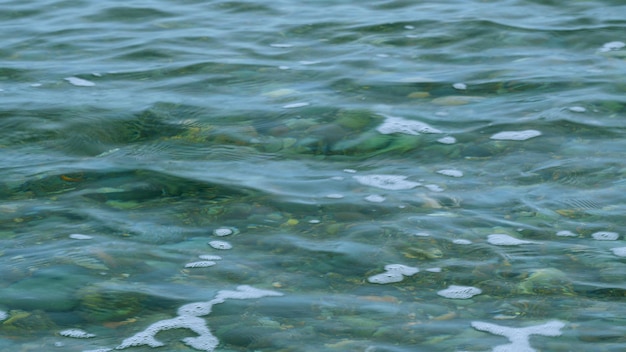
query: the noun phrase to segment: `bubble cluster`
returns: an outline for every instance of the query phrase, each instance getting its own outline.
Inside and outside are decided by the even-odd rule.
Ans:
[[[204,261],[199,261],[188,263],[185,266],[185,268],[200,268],[209,267],[214,265],[217,263],[214,261],[210,261],[206,260]]]

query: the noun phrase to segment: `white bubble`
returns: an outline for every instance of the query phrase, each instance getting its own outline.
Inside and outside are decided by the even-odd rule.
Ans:
[[[463,176],[463,172],[459,170],[453,169],[443,169],[436,172],[439,173],[439,174],[451,177],[461,177]]]
[[[454,89],[461,90],[465,90],[467,89],[467,85],[463,83],[454,83],[453,86]]]
[[[381,125],[377,127],[377,131],[383,134],[387,134],[400,133],[412,135],[418,135],[422,133],[442,133],[441,131],[432,127],[425,123],[418,121],[412,120],[408,120],[400,117],[396,117],[384,115],[380,115],[385,117],[385,121]]]
[[[215,261],[203,260],[205,261],[200,261],[188,263],[185,266],[185,268],[200,268],[209,267],[215,265],[216,263]]]
[[[599,49],[602,52],[606,52],[619,50],[625,47],[626,45],[624,42],[618,41],[614,41],[606,43]]]
[[[456,143],[457,139],[451,136],[447,136],[439,139],[437,139],[437,142],[444,144],[452,144]]]
[[[347,168],[342,170],[344,171],[342,172],[351,173],[357,173],[357,170],[353,169],[349,169]]]
[[[585,108],[581,106],[573,106],[568,108],[568,110],[572,112],[583,113],[581,112],[586,112],[586,108]]]
[[[329,194],[325,195],[326,198],[333,199],[340,199],[344,198],[344,195],[336,193],[332,193],[334,194]]]
[[[521,141],[536,137],[541,135],[541,132],[536,130],[524,130],[522,131],[505,131],[494,134],[490,138],[494,140],[504,140]]]
[[[385,266],[385,270],[389,272],[398,272],[405,276],[410,276],[415,274],[419,272],[419,269],[416,267],[412,267],[400,264],[389,264]]]
[[[277,67],[281,70],[287,70],[291,68],[288,66],[282,65]]]
[[[89,87],[90,86],[95,86],[95,83],[87,80],[76,77],[65,77],[67,78],[63,78],[71,84],[77,86]]]
[[[96,335],[88,333],[86,331],[79,329],[67,329],[59,332],[60,336],[75,338],[91,338],[96,336]]]
[[[613,241],[618,239],[619,238],[619,234],[615,232],[601,231],[600,232],[596,232],[592,234],[592,236],[595,240],[606,241]]]
[[[211,241],[208,243],[212,248],[216,249],[225,250],[233,248],[231,247],[233,246],[229,243],[225,241],[219,241],[215,240],[217,241]]]
[[[621,257],[626,257],[626,247],[618,247],[614,248],[611,248],[611,252],[612,251],[614,255]],[[0,320],[2,320],[1,318]]]
[[[415,232],[417,233],[413,233],[412,235],[418,237],[430,237],[431,235],[429,233],[425,232]]]
[[[303,60],[298,62],[301,64],[304,65],[313,65],[321,63],[321,61],[311,61]]]
[[[92,236],[81,234],[70,234],[68,237],[72,239],[81,240],[88,240],[93,238]]]
[[[415,187],[422,185],[418,182],[406,181],[407,176],[391,175],[366,175],[364,176],[352,176],[358,182],[364,185],[375,187],[388,190],[404,190],[411,189]]]
[[[317,224],[321,223],[321,220],[317,219],[312,219],[308,221],[309,223],[313,224]]]
[[[307,102],[296,102],[298,103],[294,103],[288,104],[283,106],[283,108],[288,109],[297,108],[306,106],[311,105]]]
[[[214,235],[220,237],[227,236],[238,233],[238,230],[235,228],[223,227],[222,227],[215,229],[213,232]]]
[[[468,299],[474,296],[482,293],[482,290],[478,288],[469,286],[464,286],[450,285],[447,289],[441,290],[436,293],[443,297],[453,299]]]
[[[411,25],[405,25],[404,28],[410,30],[410,29],[414,29],[415,27]]]
[[[472,244],[472,241],[465,239],[454,239],[452,242],[455,244],[463,245],[467,245]]]
[[[577,235],[572,232],[568,230],[557,231],[556,235],[562,237],[577,237]]]
[[[536,243],[531,241],[521,240],[516,238],[505,234],[492,234],[488,236],[488,243],[493,245],[506,246],[510,246],[526,244],[531,244]]]
[[[380,203],[385,201],[386,199],[385,197],[380,195],[374,194],[367,196],[365,198],[366,201],[376,203]]]

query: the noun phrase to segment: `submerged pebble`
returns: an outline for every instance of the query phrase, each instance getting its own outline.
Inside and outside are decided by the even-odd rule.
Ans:
[[[494,134],[490,138],[494,140],[502,140],[521,141],[536,137],[541,135],[541,132],[536,130],[524,130],[522,131],[505,131]]]
[[[474,296],[482,293],[482,290],[478,288],[470,286],[466,286],[450,285],[447,289],[441,290],[436,293],[443,297],[453,299],[468,299]]]

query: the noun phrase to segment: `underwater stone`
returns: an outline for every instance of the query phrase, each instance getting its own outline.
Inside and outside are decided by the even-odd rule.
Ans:
[[[89,333],[85,332],[84,330],[78,329],[68,329],[59,332],[60,335],[65,337],[78,338],[91,338],[96,336],[96,335]]]
[[[619,238],[619,234],[615,232],[601,231],[600,232],[596,232],[592,234],[592,238],[596,240],[605,241],[613,241],[618,239]]]
[[[393,175],[368,175],[364,176],[353,176],[353,178],[357,180],[361,184],[378,188],[389,190],[405,190],[414,188],[421,185],[420,183],[406,180],[407,176]]]
[[[502,140],[521,141],[536,137],[541,135],[541,132],[536,130],[524,130],[522,131],[505,131],[494,134],[490,138],[494,140]]]
[[[482,293],[482,290],[478,288],[469,286],[464,286],[450,285],[447,289],[441,290],[436,293],[443,297],[453,299],[468,299],[474,296]]]
[[[483,322],[476,321],[471,323],[471,325],[474,329],[487,332],[496,335],[503,336],[509,339],[510,344],[496,346],[491,352],[535,352],[536,350],[531,347],[529,340],[530,335],[538,335],[554,337],[562,335],[560,329],[564,327],[565,323],[556,320],[540,325],[532,326],[521,328],[514,328]]]

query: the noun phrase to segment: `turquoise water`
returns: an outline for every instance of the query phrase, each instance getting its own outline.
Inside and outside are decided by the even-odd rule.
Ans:
[[[125,2],[49,1],[3,1],[0,73],[0,198],[0,351],[355,351],[378,352],[439,351],[623,351],[626,347],[626,181],[625,153],[626,6],[620,1],[394,1],[185,1],[148,0]]]

